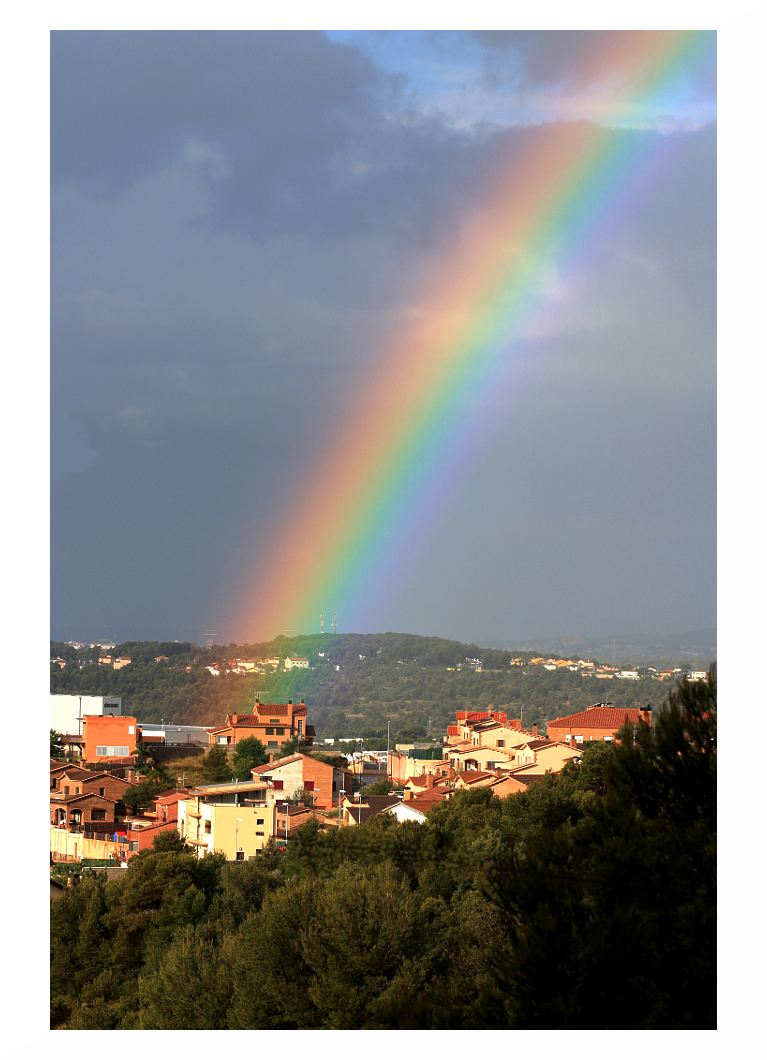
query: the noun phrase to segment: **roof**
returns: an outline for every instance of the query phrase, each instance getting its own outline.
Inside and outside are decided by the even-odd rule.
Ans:
[[[477,770],[479,771],[473,771],[469,770],[460,774],[458,778],[463,785],[474,784],[480,781],[490,778],[495,778],[495,772]]]
[[[451,790],[441,787],[436,786],[408,800],[408,805],[420,810],[425,811],[435,805],[440,803],[452,794]]]
[[[641,719],[641,710],[635,709],[594,706],[572,715],[547,721],[547,727],[571,728],[587,727],[596,729],[600,728],[615,732],[628,720],[635,724]]]
[[[83,779],[92,778],[103,774],[105,771],[96,772],[76,765],[70,765],[63,767],[59,767],[56,769],[51,769],[51,773],[56,772],[61,768],[62,777],[65,775],[71,779]]]
[[[57,794],[51,793],[50,800],[57,805],[69,805],[74,802],[84,799],[97,799],[108,803],[113,806],[116,805],[117,800],[108,797],[91,791],[76,794],[72,794],[64,796]]]

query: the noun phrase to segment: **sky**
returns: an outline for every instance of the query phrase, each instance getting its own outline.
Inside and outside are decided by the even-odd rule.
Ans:
[[[717,367],[716,87],[711,64],[692,51],[652,78],[663,35],[620,31],[171,32],[53,31],[51,38],[51,300],[50,304],[51,562],[50,636],[60,640],[173,640],[246,642],[331,627],[334,608],[339,632],[405,632],[497,644],[545,636],[675,633],[716,625]],[[573,164],[582,141],[599,147],[583,172]]]

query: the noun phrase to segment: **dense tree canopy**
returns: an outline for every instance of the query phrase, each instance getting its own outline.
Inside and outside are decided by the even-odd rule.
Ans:
[[[430,811],[425,825],[379,815],[360,827],[323,832],[310,820],[281,852],[273,843],[253,862],[227,864],[219,854],[198,859],[172,831],[156,837],[153,848],[132,859],[122,880],[86,877],[51,905],[51,1025],[75,1028],[299,1028],[547,1029],[714,1028],[716,1020],[716,685],[713,670],[708,683],[685,684],[669,697],[653,726],[626,727],[618,743],[587,748],[579,763],[518,794],[499,799],[488,788],[460,791]]]
[[[51,665],[50,692],[124,696],[126,709],[144,721],[209,725],[220,724],[227,712],[252,713],[256,691],[264,702],[307,701],[310,722],[321,737],[364,737],[384,748],[388,733],[393,742],[407,742],[444,732],[459,710],[486,710],[491,705],[523,720],[526,726],[577,711],[607,698],[618,708],[659,707],[668,686],[646,674],[638,680],[606,680],[562,669],[552,672],[528,663],[536,652],[515,652],[522,665],[511,665],[511,653],[443,639],[390,633],[279,637],[267,644],[232,645],[203,648],[186,643],[130,642],[116,646],[111,654],[129,656],[132,664],[117,670],[95,663],[79,666],[97,653],[84,648],[63,668]],[[308,657],[310,669],[243,674],[233,673],[228,664],[237,659],[285,658],[288,654]],[[60,644],[51,644],[52,657],[60,655]],[[481,660],[479,672],[468,660]],[[213,675],[206,667],[215,665],[220,675]]]

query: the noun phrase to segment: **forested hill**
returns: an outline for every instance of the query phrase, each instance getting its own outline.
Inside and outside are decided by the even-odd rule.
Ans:
[[[510,652],[441,639],[405,634],[318,634],[288,638],[281,636],[268,643],[202,647],[186,642],[126,642],[108,650],[113,657],[131,657],[131,664],[118,669],[98,664],[99,649],[75,649],[60,642],[51,642],[51,657],[66,660],[64,668],[51,662],[51,693],[124,696],[125,710],[143,721],[209,725],[219,723],[228,711],[250,712],[257,692],[264,703],[306,700],[309,720],[320,737],[386,737],[388,720],[393,743],[443,733],[457,710],[507,710],[511,717],[522,717],[526,728],[607,700],[620,707],[658,706],[670,686],[646,675],[637,680],[604,680],[565,670],[552,672],[530,662],[538,652]],[[272,670],[242,675],[230,672],[233,660],[285,660],[287,656],[308,658],[310,670]],[[481,671],[477,671],[470,660],[481,660]],[[217,677],[206,668],[210,666],[221,669]]]

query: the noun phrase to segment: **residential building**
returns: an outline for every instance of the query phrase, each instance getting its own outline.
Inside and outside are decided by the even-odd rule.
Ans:
[[[308,669],[309,667],[309,662],[307,658],[299,657],[287,657],[284,665],[286,670],[292,670],[293,668]]]
[[[293,798],[302,790],[311,794],[314,807],[321,809],[331,809],[339,804],[339,796],[342,791],[350,794],[353,789],[354,776],[350,770],[333,766],[302,753],[298,753],[269,762],[252,770],[253,779],[267,780],[273,783],[275,790],[282,792],[282,798]]]
[[[365,795],[363,791],[360,798],[346,796],[343,801],[343,823],[349,826],[356,826],[363,825],[372,817],[402,803],[401,799],[395,795],[383,795],[375,796]]]
[[[85,760],[91,762],[113,759],[125,759],[135,754],[136,746],[141,737],[141,731],[134,716],[109,716],[87,715],[82,718]]]
[[[178,831],[188,844],[195,848],[200,858],[207,852],[222,851],[228,860],[245,860],[258,854],[277,833],[277,810],[282,793],[264,778],[254,778],[254,781],[202,786],[194,789],[187,798],[178,800]]]
[[[588,741],[610,741],[615,739],[618,731],[627,721],[636,726],[640,721],[652,725],[652,713],[650,707],[644,710],[621,708],[615,708],[610,704],[596,704],[574,714],[547,722],[547,733],[552,740],[569,743],[573,740],[577,743]]]
[[[315,734],[314,727],[307,724],[307,713],[305,701],[295,704],[290,701],[286,704],[265,704],[255,701],[253,714],[227,714],[223,725],[207,729],[209,745],[218,744],[231,747],[241,740],[250,737],[258,738],[267,749],[277,750],[286,742],[294,738],[299,738],[311,746]]]

